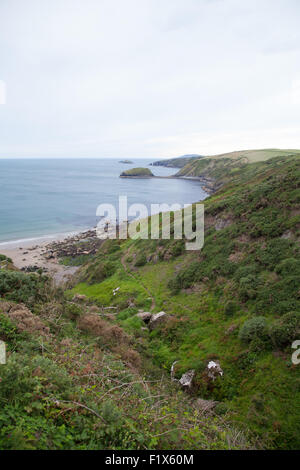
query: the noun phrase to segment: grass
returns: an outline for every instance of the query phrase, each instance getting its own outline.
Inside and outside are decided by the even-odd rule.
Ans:
[[[257,150],[253,150],[237,151],[218,155],[209,157],[206,158],[220,159],[225,158],[237,159],[244,158],[246,159],[248,163],[255,163],[265,161],[271,158],[294,155],[295,154],[300,154],[300,150],[291,149],[287,150],[279,149],[261,149]]]
[[[201,252],[191,253],[173,248],[175,242],[166,240],[140,240],[123,242],[114,254],[117,268],[111,278],[91,286],[80,284],[74,290],[92,297],[96,296],[118,307],[120,312],[116,319],[126,330],[142,340],[141,355],[168,372],[174,361],[178,361],[175,370],[177,378],[189,369],[196,369],[197,397],[218,400],[229,410],[230,418],[245,430],[249,429],[264,448],[299,448],[299,368],[291,363],[291,340],[298,338],[300,302],[299,297],[299,247],[300,161],[298,156],[280,156],[270,160],[248,164],[239,164],[233,169],[222,161],[218,168],[212,166],[215,177],[223,181],[223,188],[205,201],[206,221],[205,245]],[[163,310],[171,317],[167,323],[147,334],[141,331],[141,323],[136,321],[135,314],[138,308],[149,309],[144,287],[155,302],[154,313]],[[219,360],[225,374],[212,385],[205,380],[204,369],[209,360]],[[265,331],[260,335],[250,328],[247,343],[241,333],[249,321],[255,321],[261,316],[265,318]],[[111,298],[111,289],[120,284],[125,295],[120,300]],[[107,241],[98,254],[98,264],[105,257],[112,242]],[[215,227],[220,219],[230,220],[227,227],[217,231]],[[124,307],[126,295],[136,307],[129,309]],[[134,296],[131,289],[138,289]],[[147,262],[136,262],[141,258]]]
[[[178,388],[171,384],[167,376],[150,361],[140,359],[139,341],[117,325],[116,321],[105,317],[96,305],[89,303],[76,305],[54,290],[52,296],[35,303],[32,313],[22,305],[0,301],[0,339],[7,343],[7,364],[1,367],[0,408],[0,449],[5,450],[83,450],[122,449],[126,450],[153,449],[230,449],[251,448],[249,440],[216,416],[207,421],[200,412],[190,406],[190,399]],[[13,312],[22,310],[22,322]],[[132,292],[129,282],[121,287]],[[25,322],[33,317],[37,318],[35,322]],[[104,280],[107,290],[109,284]],[[40,329],[35,329],[38,322]]]
[[[68,291],[56,290],[45,277],[14,272],[7,269],[0,271],[0,339],[7,342],[8,364],[0,372],[0,449],[207,449],[299,449],[299,430],[300,368],[291,362],[291,342],[299,337],[299,297],[300,177],[299,156],[280,156],[268,160],[247,164],[240,160],[234,165],[227,158],[199,169],[222,183],[222,188],[205,201],[206,231],[204,248],[198,252],[185,252],[183,243],[173,240],[108,240],[102,244],[97,254],[83,264]],[[175,362],[175,378],[192,368],[196,371],[194,392],[187,394],[170,380],[170,367]],[[139,309],[155,312],[163,310],[168,314],[168,319],[150,332],[136,315]],[[205,417],[195,404],[198,398],[215,400],[219,402],[215,415]],[[224,374],[213,382],[207,379],[206,366],[211,359],[219,361]],[[88,298],[74,305],[73,294],[83,294]],[[220,220],[227,220],[226,228],[218,229]],[[15,305],[25,303],[31,310]]]

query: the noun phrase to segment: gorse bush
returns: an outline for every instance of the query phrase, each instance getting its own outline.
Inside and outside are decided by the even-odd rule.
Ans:
[[[19,332],[18,331],[16,326],[5,314],[1,313],[0,313],[0,336],[0,340],[7,342],[8,346],[9,347],[16,348],[18,341],[22,340],[26,335]],[[0,305],[0,311],[1,312],[1,303]]]
[[[29,275],[20,272],[1,270],[0,273],[0,295],[5,299],[27,304],[27,305],[31,306],[40,301],[46,300],[49,290],[49,280],[46,276],[42,276],[35,274],[29,274]]]
[[[10,263],[12,263],[12,259],[2,254],[0,254],[0,262],[2,261],[6,261]]]
[[[241,341],[245,343],[249,343],[255,339],[265,340],[268,338],[267,323],[265,317],[256,317],[248,320],[243,324],[239,332],[239,337]]]
[[[292,258],[288,258],[279,263],[276,267],[275,271],[282,276],[299,276],[300,278],[300,263],[299,259]]]
[[[272,326],[270,330],[270,334],[272,341],[276,347],[283,348],[291,345],[294,340],[299,338],[300,332],[300,312],[291,312],[283,315],[281,319],[276,321]]]
[[[225,304],[224,311],[225,316],[229,317],[234,315],[238,310],[238,305],[233,301],[229,301]]]
[[[140,267],[140,266],[144,266],[147,262],[147,258],[145,254],[141,253],[137,258],[135,262],[135,266]]]
[[[97,262],[99,261],[92,263],[88,268],[83,278],[85,280],[90,284],[101,282],[106,279],[110,277],[115,273],[116,269],[117,269],[116,264],[111,261]]]

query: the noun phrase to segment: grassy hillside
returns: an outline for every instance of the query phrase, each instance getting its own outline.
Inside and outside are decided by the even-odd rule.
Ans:
[[[300,285],[299,259],[300,217],[300,160],[298,156],[278,157],[262,162],[220,169],[223,188],[205,201],[206,221],[205,245],[201,252],[185,252],[183,241],[169,240],[107,241],[92,262],[82,267],[78,281],[71,292],[84,294],[100,305],[117,307],[117,323],[138,340],[143,360],[153,361],[158,366],[168,371],[176,360],[175,372],[178,379],[187,370],[194,369],[196,373],[194,396],[218,401],[225,422],[237,425],[245,432],[249,431],[257,444],[267,448],[299,448],[299,417],[300,380],[299,367],[291,363],[291,344],[294,339],[299,339]],[[135,316],[139,309],[167,312],[169,320],[153,331],[144,330],[142,321]],[[225,373],[212,384],[207,381],[205,369],[209,360],[218,360]],[[118,287],[118,293],[114,296],[114,289]]]
[[[144,339],[131,334],[128,328],[121,328],[114,319],[116,311],[107,309],[79,297],[68,300],[62,291],[55,289],[48,278],[42,275],[4,270],[0,272],[0,339],[7,344],[7,365],[0,365],[0,450],[109,449],[192,449],[196,448],[211,449],[247,448],[251,444],[233,427],[228,425],[221,417],[212,416],[208,421],[196,406],[194,400],[172,384],[167,374],[140,353]]]
[[[170,159],[160,160],[152,163],[151,165],[154,166],[161,166],[175,168],[181,168],[185,166],[188,163],[196,159],[202,158],[202,156],[198,155],[185,155],[183,156]]]
[[[268,150],[255,150],[234,152],[200,159],[191,161],[184,166],[175,176],[180,177],[200,177],[211,178],[216,181],[216,188],[220,188],[224,184],[232,180],[238,174],[239,170],[246,167],[250,163],[255,163],[266,162],[277,157],[281,158],[300,157],[300,150],[281,150],[272,149]],[[245,175],[247,178],[247,171]]]
[[[6,342],[8,353],[7,365],[0,367],[0,449],[158,449],[299,448],[300,398],[300,367],[291,363],[291,342],[300,336],[300,270],[299,266],[300,210],[300,160],[298,156],[286,156],[252,164],[220,167],[214,177],[223,184],[221,189],[205,201],[205,244],[200,252],[186,252],[183,240],[106,240],[95,255],[84,264],[66,291],[55,288],[44,274],[27,274],[14,270],[10,260],[3,259],[0,274],[0,339]],[[153,313],[166,312],[164,320],[152,329],[137,315],[140,310]],[[175,380],[191,369],[195,371],[193,386],[187,394],[170,375],[172,366]],[[206,373],[209,361],[218,361],[224,374],[212,382]],[[216,402],[214,412],[207,413],[201,408],[199,398]]]
[[[238,151],[211,156],[207,156],[206,158],[220,159],[225,158],[229,158],[234,160],[238,160],[242,158],[249,163],[254,163],[268,160],[268,159],[277,157],[282,156],[287,156],[296,154],[300,154],[300,150],[290,149],[286,150],[278,149],[260,149],[258,150],[250,150]]]

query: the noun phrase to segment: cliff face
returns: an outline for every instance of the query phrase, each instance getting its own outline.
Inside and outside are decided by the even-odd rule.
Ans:
[[[199,155],[191,154],[193,155],[183,155],[185,156],[169,159],[156,161],[151,164],[153,166],[161,166],[175,168],[181,168],[185,166],[188,163],[192,161],[203,157]]]

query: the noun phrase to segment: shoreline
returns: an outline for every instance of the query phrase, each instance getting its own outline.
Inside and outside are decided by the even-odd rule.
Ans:
[[[21,247],[28,248],[38,244],[38,245],[51,243],[57,241],[62,241],[66,239],[86,232],[93,229],[88,228],[84,228],[84,229],[58,233],[41,235],[39,236],[34,236],[26,238],[17,239],[13,239],[5,241],[0,241],[0,250],[12,249]]]
[[[96,237],[96,232],[94,228],[89,230],[66,233],[13,241],[9,242],[0,243],[0,253],[11,259],[15,267],[20,270],[26,272],[33,272],[42,269],[47,274],[51,276],[56,284],[59,285],[66,283],[75,273],[79,268],[79,266],[68,266],[60,263],[61,254],[66,250],[66,257],[70,248],[74,251],[78,242],[91,240]]]
[[[60,259],[64,257],[74,257],[82,255],[90,255],[99,245],[99,240],[96,235],[96,227],[66,232],[50,234],[16,240],[0,241],[0,253],[11,259],[15,267],[21,271],[30,272],[41,269],[47,274],[51,276],[56,284],[64,284],[74,275],[80,266],[68,266],[61,263]],[[184,179],[198,181],[201,185],[201,189],[207,194],[202,201],[215,192],[216,188],[213,180],[201,177],[177,177],[173,176],[154,176],[154,178],[165,179]],[[92,251],[86,251],[85,245],[80,249],[76,248],[76,244],[81,241],[87,242],[92,240],[94,243],[88,242],[87,246]]]

